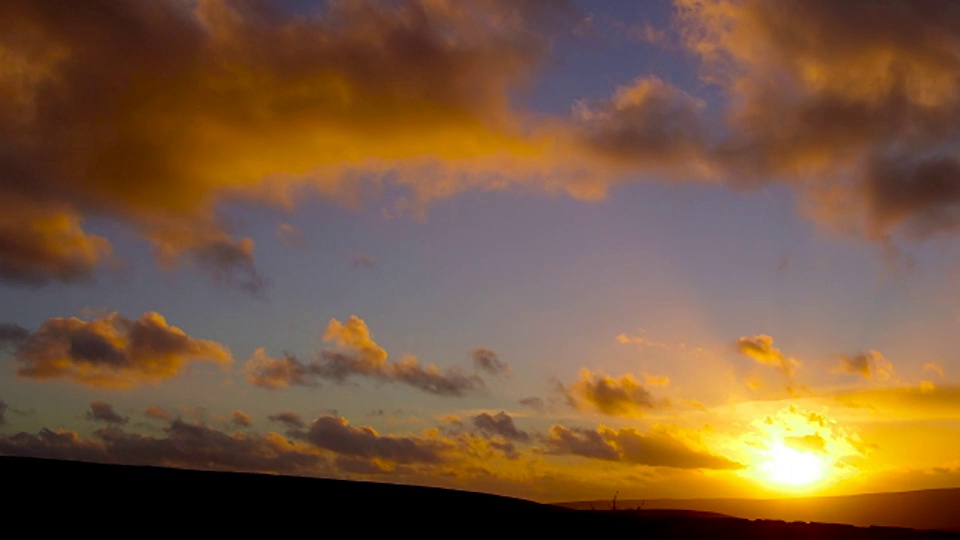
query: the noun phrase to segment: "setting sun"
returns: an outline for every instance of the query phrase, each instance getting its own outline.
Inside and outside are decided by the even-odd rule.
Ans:
[[[777,441],[767,454],[767,460],[761,464],[759,468],[764,478],[768,481],[775,484],[792,487],[801,487],[810,486],[824,477],[826,466],[822,459],[809,452],[800,451],[786,446]]]

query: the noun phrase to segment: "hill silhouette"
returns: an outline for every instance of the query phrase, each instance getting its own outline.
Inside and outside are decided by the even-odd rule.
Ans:
[[[750,519],[781,519],[789,521],[808,521],[840,523],[862,526],[870,525],[960,531],[960,488],[838,496],[780,499],[680,499],[624,500],[618,502],[623,507],[636,507],[643,502],[645,510],[664,509],[690,510],[719,513],[735,517]],[[560,506],[577,509],[606,508],[610,501],[579,501],[559,504]]]
[[[945,532],[890,528],[748,520],[698,512],[581,511],[507,497],[435,488],[339,480],[100,464],[0,456],[0,468],[8,527],[18,525],[39,534],[93,534],[106,538],[141,534],[197,536],[229,534],[335,536],[403,533],[420,538],[449,538],[493,535],[512,537],[523,535],[571,537],[582,535],[631,535],[646,539],[729,538],[758,539],[762,538],[877,539],[935,539],[959,537]]]

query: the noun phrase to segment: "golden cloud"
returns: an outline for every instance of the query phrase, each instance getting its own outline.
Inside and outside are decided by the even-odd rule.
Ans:
[[[114,312],[101,318],[89,321],[73,318],[52,318],[43,323],[39,329],[22,335],[13,342],[18,376],[39,380],[64,379],[95,387],[129,388],[146,383],[157,383],[180,374],[194,361],[208,361],[227,369],[233,361],[229,349],[214,341],[192,338],[179,328],[169,325],[161,314],[154,312],[146,312],[137,320],[127,319]]]
[[[571,405],[581,410],[596,410],[603,414],[614,416],[640,416],[657,405],[653,397],[631,374],[622,375],[619,379],[584,369],[580,373],[579,379],[568,387],[563,387],[563,391]]]

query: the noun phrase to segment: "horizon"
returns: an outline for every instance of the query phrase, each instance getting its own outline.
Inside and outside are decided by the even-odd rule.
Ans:
[[[799,0],[532,0],[341,0],[96,2],[72,4],[11,0],[0,9],[0,455],[326,477],[462,489],[539,501],[601,500],[617,491],[623,499],[786,499],[960,488],[960,363],[954,343],[960,316],[960,9],[925,1],[816,3]]]

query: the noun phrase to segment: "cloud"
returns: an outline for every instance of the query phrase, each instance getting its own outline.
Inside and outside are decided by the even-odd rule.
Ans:
[[[28,339],[30,335],[29,330],[18,325],[10,323],[0,323],[0,346],[15,346],[20,344]]]
[[[0,398],[0,425],[6,424],[6,413],[9,407],[7,403]]]
[[[255,267],[253,259],[253,241],[247,238],[236,241],[226,239],[207,242],[192,248],[189,252],[192,258],[199,268],[216,282],[235,287],[255,295],[262,293],[267,284],[266,280]]]
[[[960,104],[955,97],[960,68],[957,39],[960,16],[934,3],[902,2],[877,4],[868,1],[817,3],[795,0],[771,3],[760,0],[677,0],[677,14],[686,46],[701,57],[703,77],[727,94],[728,136],[711,151],[730,177],[747,184],[786,179],[810,195],[811,214],[818,219],[880,239],[900,229],[919,237],[956,228],[959,197],[956,154]]]
[[[44,322],[41,327],[24,338],[19,339],[13,353],[18,376],[39,380],[66,379],[89,386],[99,387],[128,388],[147,383],[155,383],[177,376],[194,361],[209,361],[225,368],[231,364],[233,358],[225,346],[213,341],[192,338],[178,328],[168,324],[161,314],[153,312],[144,313],[138,320],[129,320],[113,311],[99,319],[87,321],[76,318],[52,318]]]
[[[538,412],[542,412],[546,409],[546,405],[545,401],[541,398],[534,396],[532,397],[524,398],[518,401],[520,404],[530,408]]]
[[[147,408],[144,414],[148,417],[163,420],[169,420],[173,418],[173,416],[170,412],[163,408],[158,406],[152,405]]]
[[[882,356],[880,352],[873,350],[866,353],[862,353],[851,356],[841,356],[839,365],[835,368],[835,372],[859,375],[868,379],[886,380],[891,378],[894,373],[892,364]]]
[[[378,267],[377,261],[372,257],[368,255],[354,253],[348,254],[348,260],[352,268],[357,269],[365,268],[366,269],[374,269]]]
[[[250,415],[241,410],[234,410],[231,415],[231,423],[236,426],[241,427],[250,427],[253,421]]]
[[[742,465],[709,452],[691,447],[688,443],[665,431],[655,431],[645,435],[632,428],[615,429],[600,425],[597,430],[570,428],[555,424],[543,441],[548,452],[559,454],[572,454],[590,458],[660,467],[667,467],[685,469],[740,469]]]
[[[736,346],[739,353],[753,359],[759,363],[775,367],[781,371],[788,377],[792,377],[797,369],[801,364],[797,359],[785,356],[781,351],[773,346],[773,338],[767,335],[761,335],[750,337],[742,337],[738,339]]]
[[[91,281],[98,266],[110,260],[112,250],[110,242],[102,237],[90,234],[82,229],[80,214],[63,205],[35,203],[17,197],[5,196],[2,184],[0,184],[0,248],[0,279],[11,283],[32,286],[41,286],[53,281],[72,283]]]
[[[653,396],[630,374],[626,374],[617,379],[585,369],[580,372],[580,378],[568,387],[561,387],[570,404],[578,409],[585,410],[595,409],[603,414],[614,416],[639,416],[656,406]]]
[[[473,418],[474,425],[481,431],[490,435],[497,435],[509,440],[520,442],[528,442],[531,438],[529,434],[517,428],[512,418],[503,411],[501,411],[495,415],[491,415],[488,413],[480,413]]]
[[[73,431],[42,429],[36,435],[23,432],[8,436],[0,436],[0,454],[7,455],[138,465],[156,465],[200,469],[298,474],[321,473],[325,464],[323,457],[310,447],[296,444],[274,433],[261,436],[245,434],[227,434],[205,426],[174,420],[165,427],[163,438],[129,433],[113,426],[98,430],[93,438],[84,439]]]
[[[287,354],[280,358],[273,358],[267,355],[263,348],[257,348],[244,365],[245,376],[248,382],[256,386],[272,389],[279,389],[291,386],[313,386],[317,384],[314,380],[309,368],[291,355]]]
[[[420,0],[332,2],[298,13],[267,3],[157,1],[146,5],[116,0],[61,8],[14,0],[0,6],[0,47],[4,60],[0,73],[0,171],[0,277],[21,282],[73,281],[87,277],[109,256],[109,242],[82,230],[82,220],[99,215],[125,223],[155,245],[164,265],[190,258],[215,280],[257,290],[262,280],[251,262],[250,239],[234,237],[215,216],[216,203],[240,196],[291,205],[305,189],[347,203],[355,202],[366,185],[390,179],[423,200],[474,187],[500,188],[524,178],[505,179],[496,173],[502,159],[521,159],[536,148],[510,104],[511,91],[526,82],[548,52],[554,29],[571,21],[566,2],[489,0],[470,6]],[[474,172],[476,159],[499,162]]]
[[[511,369],[510,365],[500,360],[496,352],[486,348],[481,347],[474,350],[472,354],[473,363],[478,370],[494,376],[506,375],[510,373]]]
[[[306,426],[306,425],[300,415],[294,412],[282,412],[268,416],[269,420],[283,424],[292,429],[300,429]]]
[[[298,248],[303,248],[306,244],[305,239],[298,229],[293,225],[289,223],[282,223],[277,226],[276,235],[281,242],[289,247]]]
[[[398,463],[439,463],[443,461],[443,453],[449,449],[449,444],[440,441],[415,437],[381,436],[370,426],[352,427],[345,418],[326,415],[315,419],[305,431],[291,432],[291,436],[308,442],[316,446],[345,456],[382,459]]]
[[[343,384],[353,377],[364,377],[383,382],[401,383],[431,394],[447,396],[460,396],[483,389],[485,385],[478,376],[464,374],[455,367],[442,371],[434,365],[421,366],[414,355],[406,355],[396,362],[390,362],[386,351],[374,341],[365,322],[357,316],[351,316],[345,323],[333,318],[328,325],[323,337],[325,341],[334,344],[335,348],[325,349],[309,363],[301,362],[290,354],[278,359],[267,356],[263,349],[257,349],[245,366],[247,380],[253,384],[268,388],[284,388],[292,385],[313,386],[321,379]]]
[[[129,421],[129,418],[121,415],[114,410],[112,405],[103,401],[95,401],[90,403],[90,411],[86,412],[86,417],[91,420],[104,422],[110,424],[120,425],[125,424]]]
[[[790,436],[784,437],[784,441],[788,446],[801,451],[809,451],[822,453],[826,453],[826,440],[818,433],[799,436]]]
[[[922,366],[923,371],[930,371],[937,374],[941,379],[945,379],[945,373],[943,367],[939,363],[933,362],[927,362]]]
[[[573,114],[578,144],[607,160],[622,166],[675,175],[704,175],[708,172],[706,163],[698,163],[696,159],[705,143],[705,135],[700,112],[706,103],[655,76],[642,76],[637,78],[627,85],[618,87],[612,97],[606,100],[580,100],[574,105]]]
[[[868,409],[879,415],[895,418],[918,419],[943,418],[950,419],[960,419],[960,386],[952,385],[937,386],[927,381],[919,386],[903,386],[843,392],[837,394],[835,398],[840,404],[850,407]]]

